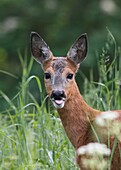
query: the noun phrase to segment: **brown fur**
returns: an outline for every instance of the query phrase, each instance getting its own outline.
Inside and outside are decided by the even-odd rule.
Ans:
[[[94,121],[96,116],[102,113],[98,110],[96,110],[87,105],[83,98],[80,94],[77,86],[74,80],[72,83],[71,81],[71,86],[69,86],[66,90],[67,97],[68,97],[66,102],[64,108],[60,109],[58,109],[58,112],[64,128],[68,137],[75,148],[76,150],[81,146],[85,145],[91,142],[97,142],[97,141],[90,126],[89,119],[92,124],[93,124]],[[121,160],[119,148],[121,148],[121,145],[118,140],[117,142],[118,142],[117,146],[115,150],[114,158],[112,162],[112,165],[111,170],[120,170],[121,164]],[[108,144],[108,137],[103,138],[102,136],[103,132],[103,129],[99,128],[101,129],[98,128],[99,134],[98,132],[99,137],[101,134],[101,143],[105,143]],[[80,168],[85,170],[82,166],[81,160],[81,156],[77,156],[77,162]],[[111,143],[111,149],[112,149],[115,138],[116,137],[111,137],[110,141]],[[51,92],[51,91],[45,81],[46,88],[49,95]],[[121,116],[121,112],[121,111],[116,111],[119,112]],[[72,66],[70,65],[70,69],[74,70],[71,68]],[[121,117],[119,118],[121,121]],[[102,134],[101,132],[102,129]]]
[[[69,73],[71,73],[75,75],[81,62],[83,61],[86,55],[87,51],[87,39],[86,34],[83,34],[74,44],[70,49],[67,55],[67,57],[53,57],[52,53],[47,45],[41,37],[36,33],[32,33],[31,38],[31,50],[34,57],[38,62],[42,64],[44,72],[49,74],[51,75],[49,79],[45,79],[45,84],[48,95],[49,93],[50,98],[53,91],[54,90],[63,90],[66,97],[64,102],[65,102],[64,106],[57,109],[64,128],[69,139],[76,150],[81,146],[85,145],[91,142],[98,142],[92,129],[91,125],[95,127],[96,132],[98,135],[101,143],[105,143],[108,147],[108,135],[103,133],[108,129],[97,126],[95,122],[95,119],[97,115],[101,114],[101,112],[90,107],[84,100],[82,96],[81,96],[76,83],[74,77],[71,79],[67,79],[68,72]],[[121,143],[117,138],[117,144],[115,148],[112,162],[111,166],[111,170],[120,170],[121,168]],[[77,162],[81,170],[86,170],[82,165],[82,161],[81,156],[77,155]],[[110,149],[112,149],[114,144],[115,138],[116,138],[114,135],[110,137]],[[119,118],[113,121],[117,121],[121,122],[121,110],[120,110],[116,112],[120,113],[119,114]]]

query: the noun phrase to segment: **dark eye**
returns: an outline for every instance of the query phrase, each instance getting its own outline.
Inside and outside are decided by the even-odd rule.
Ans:
[[[71,73],[70,73],[66,76],[68,77],[66,78],[71,80],[73,78],[73,74]]]
[[[45,79],[50,79],[51,77],[50,73],[45,73]]]

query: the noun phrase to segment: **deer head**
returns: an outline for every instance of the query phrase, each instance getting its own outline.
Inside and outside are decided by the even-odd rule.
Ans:
[[[71,91],[73,87],[75,84],[75,80],[74,78],[77,71],[80,65],[85,58],[86,57],[87,49],[87,35],[85,34],[81,35],[75,42],[70,49],[66,57],[55,57],[50,50],[50,49],[43,39],[37,33],[33,32],[31,34],[31,50],[32,54],[36,61],[40,63],[42,66],[44,73],[44,78],[46,89],[46,90],[52,101],[54,106],[58,109],[63,108],[67,100],[68,102],[69,98],[70,94],[71,96]]]

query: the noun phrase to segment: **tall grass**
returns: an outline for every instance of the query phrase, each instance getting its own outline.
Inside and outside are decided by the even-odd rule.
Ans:
[[[75,152],[72,146],[66,136],[64,131],[60,120],[57,113],[53,108],[48,100],[48,96],[44,97],[43,95],[41,83],[39,77],[32,75],[30,76],[31,69],[33,65],[33,61],[32,57],[28,63],[26,55],[23,60],[23,58],[19,52],[19,56],[22,68],[22,78],[19,90],[15,97],[12,99],[8,98],[8,96],[1,91],[0,92],[1,97],[4,98],[5,102],[8,103],[8,107],[4,109],[0,115],[0,170],[47,170],[45,169],[53,170],[74,170],[78,169],[76,165],[75,156]],[[110,32],[108,32],[108,38],[105,44],[101,54],[98,66],[99,81],[95,83],[92,72],[91,77],[91,83],[85,76],[84,81],[84,97],[89,105],[101,110],[106,110],[110,109],[113,110],[117,109],[121,109],[120,83],[121,79],[121,58],[121,54],[120,50],[117,46],[114,38]],[[37,85],[40,96],[39,103],[34,95],[30,90],[31,84],[34,80]],[[113,61],[109,61],[110,59]]]
[[[107,40],[103,48],[102,47],[102,52],[100,56],[99,55],[98,70],[99,78],[98,82],[94,82],[92,71],[91,74],[90,78],[91,80],[91,84],[87,78],[85,78],[84,89],[84,95],[87,102],[88,103],[93,107],[95,107],[100,110],[103,111],[117,110],[121,110],[121,52],[120,47],[118,47],[114,38],[110,31],[108,29],[108,33]],[[112,150],[108,164],[106,168],[106,169],[110,170],[111,164],[117,143],[117,140],[121,138],[120,133],[121,127],[119,123],[112,123],[112,121],[108,121],[105,125],[109,131],[105,133],[104,129],[103,131],[103,135],[107,135],[105,134],[108,133],[108,147],[110,147],[110,136],[112,135],[116,135],[112,149]],[[94,127],[91,128],[96,136],[98,142],[100,141]]]
[[[98,74],[99,78],[97,82],[94,81],[93,75],[93,71],[90,72],[90,80],[88,80],[85,76],[84,79],[84,96],[88,104],[92,105],[91,106],[103,111],[108,110],[116,110],[121,109],[121,48],[117,46],[116,42],[113,36],[109,30],[108,31],[107,39],[106,41],[102,49],[102,50],[101,54],[97,54],[98,58],[98,65],[97,69],[95,69]]]
[[[4,98],[5,102],[10,106],[4,109],[0,115],[1,120],[0,123],[0,170],[37,170],[41,169],[43,170],[50,169],[54,170],[76,169],[75,157],[74,150],[71,145],[66,136],[61,124],[60,120],[57,115],[56,111],[52,109],[48,100],[48,96],[44,98],[42,94],[42,90],[41,83],[39,77],[32,75],[30,77],[30,73],[33,63],[32,57],[29,64],[25,55],[24,60],[19,52],[19,56],[22,67],[22,78],[20,86],[19,91],[13,99],[9,99],[7,95],[0,91],[0,95]],[[32,80],[36,82],[38,89],[38,93],[40,93],[40,100],[38,104],[38,102],[30,90]],[[48,103],[48,109],[46,108]]]

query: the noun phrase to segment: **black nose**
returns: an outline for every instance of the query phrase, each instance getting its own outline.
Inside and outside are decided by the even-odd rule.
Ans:
[[[54,90],[56,91],[52,91],[51,98],[53,98],[57,100],[61,100],[61,99],[66,97],[65,94],[63,90],[62,91],[58,90]]]

